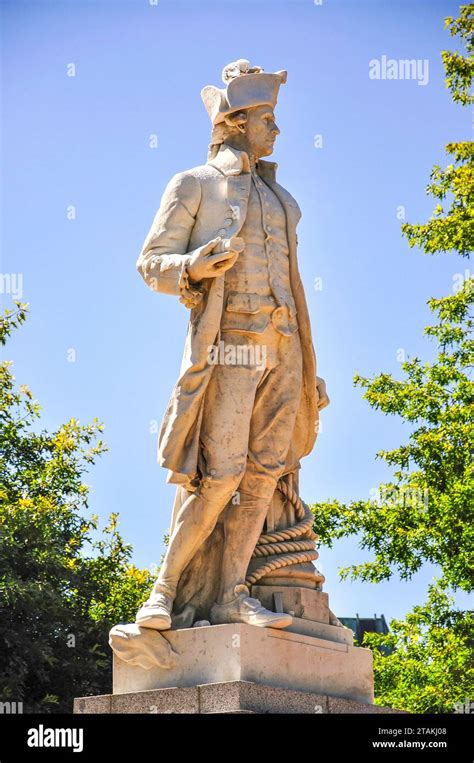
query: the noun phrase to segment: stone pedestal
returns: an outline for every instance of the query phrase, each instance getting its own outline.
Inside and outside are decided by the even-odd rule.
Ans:
[[[214,713],[237,714],[372,714],[405,712],[336,697],[275,687],[246,681],[234,681],[230,682],[200,685],[186,688],[172,688],[81,698],[75,700],[74,712],[80,714],[123,714],[128,713],[151,714],[210,714]]]
[[[175,662],[166,668],[155,665],[146,669],[114,655],[113,680],[113,696],[76,699],[75,712],[352,712],[374,712],[380,710],[373,705],[373,675],[371,650],[353,646],[353,633],[339,622],[329,608],[328,595],[321,591],[302,587],[254,585],[251,592],[268,609],[290,613],[293,617],[293,625],[284,629],[262,628],[241,623],[203,626],[158,632],[135,628],[131,649],[125,653],[132,660],[146,642],[148,651],[156,642],[177,655]]]
[[[173,687],[193,687],[199,685],[238,681],[248,681],[276,687],[337,696],[369,704],[373,701],[372,653],[367,649],[361,649],[340,641],[281,630],[238,624],[228,624],[172,631],[168,631],[165,637],[179,656],[178,665],[169,669],[154,667],[147,670],[137,666],[132,666],[114,655],[113,694],[119,694]]]

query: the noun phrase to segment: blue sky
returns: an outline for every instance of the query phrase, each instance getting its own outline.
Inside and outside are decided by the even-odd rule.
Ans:
[[[160,560],[174,493],[156,459],[156,429],[178,373],[188,317],[186,308],[174,298],[148,291],[134,265],[167,182],[174,173],[205,162],[210,133],[209,121],[199,94],[205,84],[219,85],[222,66],[242,56],[270,71],[288,69],[288,82],[281,89],[276,114],[281,132],[274,151],[279,180],[295,197],[304,213],[298,230],[300,267],[310,309],[319,374],[325,378],[332,405],[323,412],[323,429],[313,453],[303,461],[301,492],[305,501],[363,498],[391,473],[374,456],[379,449],[395,447],[407,438],[408,427],[369,408],[351,382],[354,374],[400,373],[397,352],[432,358],[433,347],[421,334],[430,317],[426,299],[450,292],[455,274],[464,272],[465,262],[453,255],[433,259],[409,249],[400,232],[400,206],[409,222],[426,221],[434,204],[423,194],[433,164],[443,164],[445,143],[470,138],[468,110],[454,105],[445,87],[440,51],[454,45],[442,24],[446,15],[457,15],[458,3],[448,1],[324,0],[200,2],[129,0],[3,2],[3,126],[2,273],[23,274],[23,300],[30,302],[31,316],[7,347],[19,383],[27,383],[43,407],[43,425],[51,430],[73,416],[86,423],[96,416],[103,422],[109,451],[89,473],[90,508],[105,520],[110,511],[119,511],[122,536],[134,546],[134,562],[144,567]],[[338,581],[338,567],[368,558],[351,538],[320,554],[332,609],[340,616],[383,614],[398,618],[423,599],[434,570],[428,567],[410,581],[373,585]],[[369,79],[369,60],[387,58],[429,60],[429,81]],[[3,306],[9,306],[11,295],[0,294]],[[315,148],[315,135],[322,135],[322,148]],[[67,76],[70,63],[75,65],[75,77]],[[149,147],[152,135],[157,135],[157,148]]]

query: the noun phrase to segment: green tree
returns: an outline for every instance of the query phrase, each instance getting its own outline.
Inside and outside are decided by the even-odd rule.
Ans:
[[[364,397],[372,407],[385,413],[399,416],[413,426],[408,442],[391,451],[381,451],[376,455],[392,467],[397,467],[393,481],[380,486],[376,497],[344,504],[334,501],[315,505],[315,530],[325,544],[331,546],[335,539],[361,533],[361,547],[374,551],[374,559],[341,570],[342,577],[374,582],[389,580],[395,569],[402,579],[408,579],[427,561],[439,565],[444,584],[468,591],[473,587],[472,551],[474,547],[472,515],[473,496],[473,443],[472,408],[474,400],[474,386],[468,377],[468,368],[472,361],[471,319],[466,316],[472,300],[472,290],[465,288],[455,294],[428,302],[440,321],[425,330],[427,335],[436,338],[439,344],[437,359],[431,363],[412,358],[402,364],[406,379],[397,380],[387,373],[368,380],[356,374],[355,384],[366,389]]]
[[[472,687],[474,683],[474,671],[472,657],[472,640],[473,618],[472,613],[455,610],[452,599],[438,585],[431,585],[426,604],[414,607],[404,620],[391,620],[391,633],[384,635],[366,632],[363,645],[372,648],[378,695],[383,697],[383,704],[395,708],[404,708],[417,713],[452,712],[457,702],[463,703],[465,699],[472,698]],[[387,655],[380,651],[389,645],[393,651]]]
[[[427,561],[439,566],[440,582],[430,590],[426,604],[413,610],[404,621],[393,621],[391,636],[369,636],[367,644],[394,648],[388,656],[377,648],[375,655],[376,702],[414,711],[435,712],[452,709],[453,703],[467,696],[467,682],[457,678],[468,666],[469,652],[468,630],[473,619],[449,609],[448,589],[470,591],[473,587],[473,460],[474,438],[473,418],[474,386],[471,380],[473,358],[472,319],[473,278],[466,278],[450,295],[427,302],[437,321],[425,329],[425,334],[438,343],[438,353],[435,362],[425,362],[414,356],[401,365],[405,377],[400,380],[385,372],[371,379],[356,375],[354,382],[365,390],[364,397],[372,407],[388,415],[398,415],[411,426],[408,441],[396,449],[376,454],[394,469],[393,481],[380,485],[376,498],[343,504],[335,500],[314,505],[314,528],[323,544],[331,546],[335,539],[357,534],[361,548],[372,551],[372,560],[340,569],[341,577],[377,583],[391,578],[394,573],[407,580]],[[425,224],[404,224],[401,229],[411,247],[418,246],[427,254],[454,253],[465,258],[474,247],[474,146],[472,142],[449,143],[446,150],[455,161],[444,169],[434,166],[426,192],[437,201],[432,218]],[[453,101],[465,105],[473,102],[471,90],[474,74],[473,5],[461,7],[459,19],[447,18],[445,23],[452,35],[459,35],[468,53],[443,51],[447,87],[451,90]],[[442,645],[448,650],[443,664]],[[467,673],[472,693],[472,672]],[[439,672],[444,669],[443,682],[439,681]]]
[[[41,413],[39,406],[26,385],[16,387],[9,361],[4,361],[0,367],[0,701],[23,702],[25,712],[71,711],[74,696],[109,693],[111,685],[111,651],[107,642],[110,627],[120,621],[130,621],[152,582],[152,575],[130,564],[131,547],[124,543],[117,529],[117,515],[112,513],[108,526],[99,534],[97,516],[86,518],[88,488],[83,481],[85,471],[106,448],[99,438],[103,428],[98,421],[82,426],[74,418],[54,432],[39,431],[34,426]],[[3,345],[12,331],[25,321],[27,306],[17,302],[15,311],[7,311],[0,323],[0,341]]]

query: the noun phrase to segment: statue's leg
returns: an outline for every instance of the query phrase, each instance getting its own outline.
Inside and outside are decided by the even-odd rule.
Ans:
[[[244,584],[248,566],[264,524],[277,482],[284,469],[300,399],[302,379],[302,366],[301,351],[298,335],[288,337],[282,336],[279,342],[278,364],[270,370],[257,388],[249,433],[247,466],[238,491],[240,501],[233,502],[228,506],[224,519],[225,542],[219,598],[220,603],[230,602],[235,596],[235,586]]]
[[[246,493],[239,488],[238,495],[239,503],[229,505],[226,511],[224,522],[225,541],[218,603],[228,603],[234,599],[236,586],[245,585],[245,581],[248,565],[262,530],[275,485],[272,481],[270,497],[263,498]]]
[[[184,569],[200,546],[213,530],[220,514],[227,504],[240,481],[240,474],[217,481],[213,480],[212,489],[206,488],[206,484],[195,493],[190,495],[178,511],[173,531],[170,537],[167,551],[159,572],[159,576],[152,590],[152,595],[161,592],[174,598],[181,573]]]
[[[137,615],[137,624],[162,630],[171,626],[171,610],[181,575],[199,548],[212,532],[220,515],[238,486],[245,470],[251,418],[256,389],[266,369],[252,366],[217,365],[214,369],[206,391],[200,436],[201,442],[201,480],[196,492],[189,495],[177,512],[165,557],[150,596]]]
[[[163,630],[171,627],[171,613],[179,581],[182,573],[201,545],[212,532],[220,514],[232,495],[240,479],[240,474],[214,483],[210,491],[205,483],[195,494],[190,494],[178,512],[163,563],[160,569],[158,578],[153,587],[149,598],[138,611],[136,621],[140,626]]]

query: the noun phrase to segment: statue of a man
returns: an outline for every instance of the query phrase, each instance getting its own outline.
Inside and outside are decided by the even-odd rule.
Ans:
[[[212,583],[208,619],[213,624],[240,622],[266,627],[285,628],[293,621],[289,614],[268,611],[251,593],[245,575],[269,510],[279,479],[297,472],[300,458],[310,452],[316,439],[318,410],[328,403],[323,381],[316,378],[316,366],[307,307],[296,261],[296,226],[301,214],[294,198],[275,181],[276,164],[261,160],[272,153],[278,130],[274,114],[279,88],[286,80],[286,72],[267,73],[241,59],[223,69],[224,90],[208,85],[201,94],[213,126],[207,164],[176,174],[169,183],[136,266],[151,289],[177,296],[192,311],[180,376],[168,404],[159,436],[158,462],[170,470],[168,480],[179,485],[168,548],[150,597],[137,613],[137,625],[160,630],[171,628],[173,607],[183,574],[215,529],[219,519],[224,528],[219,568],[210,573],[204,560],[194,575],[195,589]]]

